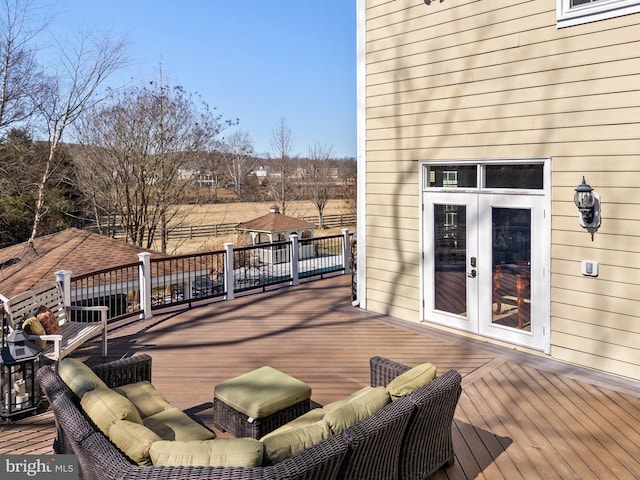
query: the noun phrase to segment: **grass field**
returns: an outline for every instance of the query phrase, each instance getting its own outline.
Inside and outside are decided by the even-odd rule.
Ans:
[[[231,203],[188,205],[181,206],[178,217],[181,225],[208,225],[245,222],[269,213],[272,202],[237,202]],[[184,254],[223,249],[224,242],[232,242],[239,245],[247,240],[232,236],[188,239],[177,240],[169,242],[167,254]],[[286,206],[286,215],[298,218],[317,215],[317,210],[311,201],[295,201]],[[352,213],[343,200],[329,200],[324,212],[325,215],[335,215],[345,213]],[[329,229],[325,230],[316,230],[316,236],[324,236],[340,233],[340,229]],[[154,249],[159,250],[161,245],[154,245]],[[349,228],[355,230],[355,226]]]

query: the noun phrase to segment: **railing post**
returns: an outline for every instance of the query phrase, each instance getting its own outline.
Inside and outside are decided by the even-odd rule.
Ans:
[[[348,274],[350,271],[350,259],[351,251],[349,239],[349,229],[342,229],[341,231],[343,236],[342,239],[343,271],[343,274]]]
[[[54,273],[57,280],[61,284],[61,288],[63,293],[63,297],[64,305],[68,307],[71,305],[71,276],[72,272],[69,270],[61,270]]]
[[[291,267],[291,285],[299,285],[299,267],[298,263],[299,255],[299,238],[297,234],[290,234],[291,246],[291,253],[290,257]]]
[[[225,251],[224,266],[225,264],[224,274],[224,278],[226,295],[225,300],[234,300],[234,264],[233,243],[228,242],[224,243]]]
[[[140,261],[139,272],[140,308],[143,312],[141,318],[152,318],[152,284],[150,262],[151,253],[147,252],[138,253],[138,257]]]

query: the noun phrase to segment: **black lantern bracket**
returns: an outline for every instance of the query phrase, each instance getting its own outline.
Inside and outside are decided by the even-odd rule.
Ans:
[[[585,177],[583,176],[581,184],[575,187],[574,202],[579,211],[579,224],[589,232],[593,242],[595,233],[601,225],[601,201],[600,196],[590,185],[586,183]]]

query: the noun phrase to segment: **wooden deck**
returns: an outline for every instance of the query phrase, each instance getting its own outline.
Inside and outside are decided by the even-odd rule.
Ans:
[[[463,389],[453,427],[457,464],[434,475],[432,479],[633,479],[640,478],[640,384],[596,374],[538,356],[528,355],[415,324],[409,324],[387,317],[374,315],[351,306],[348,276],[340,276],[264,293],[247,295],[228,302],[211,303],[190,309],[166,312],[144,321],[115,327],[110,330],[110,359],[146,352],[153,356],[153,382],[173,404],[211,426],[211,403],[214,384],[267,363],[312,385],[314,400],[324,405],[368,384],[368,358],[378,354],[412,365],[430,360],[442,372],[454,368],[463,374]],[[50,453],[55,428],[48,412],[0,427],[0,454]],[[98,342],[78,350],[74,356],[90,362],[100,361]]]

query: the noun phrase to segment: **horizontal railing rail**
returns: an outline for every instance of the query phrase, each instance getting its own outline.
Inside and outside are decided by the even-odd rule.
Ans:
[[[342,234],[301,240],[292,234],[290,240],[235,248],[232,243],[226,243],[224,250],[169,257],[155,258],[148,252],[138,254],[140,261],[72,277],[72,272],[67,270],[55,273],[65,292],[69,291],[70,305],[108,305],[110,322],[138,314],[140,318],[152,317],[152,310],[177,305],[219,297],[230,300],[238,293],[285,283],[296,285],[300,280],[336,272],[348,273],[352,262],[352,236],[347,229],[343,229]]]

